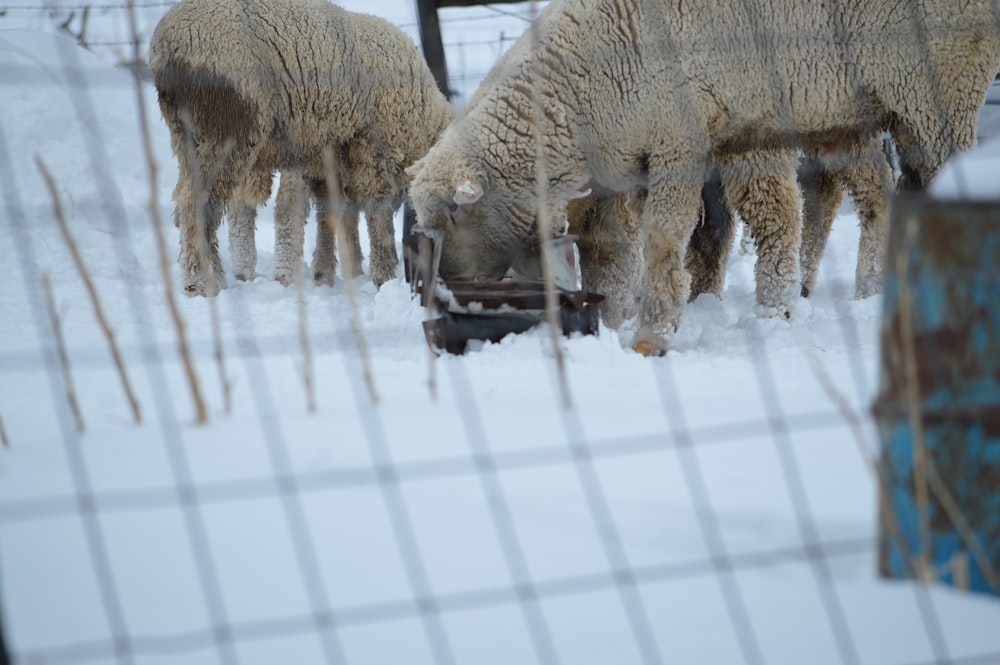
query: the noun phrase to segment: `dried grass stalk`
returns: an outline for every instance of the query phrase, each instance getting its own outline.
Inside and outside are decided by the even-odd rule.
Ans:
[[[224,411],[227,416],[232,414],[232,386],[226,370],[221,333],[221,328],[218,315],[218,308],[216,300],[213,297],[209,299],[210,322],[213,339],[213,354],[216,364],[219,376],[219,381],[223,396]]]
[[[898,546],[909,566],[913,564],[906,542],[902,535],[902,530],[893,508],[888,488],[883,478],[879,463],[865,434],[860,420],[856,413],[849,405],[846,399],[837,388],[826,370],[819,361],[811,348],[805,348],[804,352],[812,370],[821,387],[850,427],[854,441],[863,460],[869,468],[878,488],[878,509],[881,522],[887,530],[889,539]],[[915,569],[911,569],[911,575],[918,577],[923,573]]]
[[[73,416],[75,428],[78,433],[84,433],[85,427],[72,379],[69,360],[66,350],[59,317],[55,304],[50,281],[47,275],[42,275],[41,282],[56,344],[57,354],[65,386],[67,402]]]
[[[299,323],[299,340],[303,355],[302,368],[302,376],[305,388],[308,412],[313,414],[316,410],[316,405],[313,375],[313,364],[310,340],[308,330],[308,311],[304,277],[300,269],[296,277]]]
[[[35,162],[47,186],[52,200],[54,216],[58,224],[59,229],[90,300],[96,319],[107,340],[112,358],[136,424],[142,424],[141,409],[130,382],[116,339],[115,334],[105,314],[99,296],[80,253],[76,242],[69,230],[63,211],[55,182],[42,159],[36,155]]]
[[[338,249],[345,286],[351,311],[352,324],[363,366],[364,377],[372,402],[378,404],[379,398],[374,382],[370,357],[361,322],[354,282],[351,275],[355,274],[353,256],[346,242],[338,242]],[[344,217],[345,206],[338,176],[335,169],[334,154],[331,146],[326,146],[323,151],[328,201],[326,218],[321,222],[332,226],[330,235],[339,239],[347,238]]]
[[[5,448],[10,448],[10,441],[7,434],[6,430],[4,426],[2,416],[0,416],[0,445]]]
[[[562,398],[565,408],[571,408],[572,404],[566,375],[564,354],[561,345],[561,321],[558,297],[555,284],[555,273],[551,247],[552,225],[545,202],[547,191],[547,174],[543,133],[544,111],[542,102],[540,58],[532,57],[532,77],[533,129],[536,147],[536,171],[537,227],[540,247],[541,263],[544,288],[546,320],[550,334]],[[533,53],[537,55],[539,47],[537,13],[536,2],[531,2],[531,24],[530,31]]]
[[[914,496],[918,515],[921,547],[916,564],[919,569],[931,569],[932,551],[929,523],[929,498],[926,448],[921,414],[916,355],[913,343],[912,316],[912,296],[906,275],[908,260],[916,241],[916,225],[911,221],[905,229],[901,250],[896,258],[896,271],[899,288],[899,311],[900,333],[905,392],[904,397],[907,415],[913,436],[913,468]]]
[[[163,233],[159,211],[157,191],[157,176],[158,170],[154,157],[141,80],[136,70],[133,78],[134,82],[143,148],[146,159],[150,182],[150,199],[149,206],[156,245],[159,265],[164,284],[165,296],[172,321],[177,332],[179,353],[191,393],[196,424],[205,424],[208,420],[207,410],[203,399],[199,382],[188,347],[184,322],[171,287],[170,262]],[[126,5],[133,48],[134,62],[137,68],[142,59],[135,10],[134,0],[127,0]]]

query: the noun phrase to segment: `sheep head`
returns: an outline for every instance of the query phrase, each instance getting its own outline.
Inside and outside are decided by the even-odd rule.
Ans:
[[[538,255],[537,200],[533,174],[508,173],[486,177],[486,166],[469,154],[456,157],[457,151],[447,149],[446,140],[434,148],[422,159],[406,170],[411,179],[410,198],[417,216],[418,226],[439,231],[443,237],[440,274],[447,281],[491,281],[501,279],[513,265],[519,265]],[[554,236],[566,233],[566,203],[571,199],[590,194],[573,189],[564,192],[550,191],[545,206]]]
[[[502,278],[509,268],[525,236],[517,217],[511,213],[510,190],[502,186],[491,186],[481,169],[469,167],[466,160],[449,158],[436,148],[406,171],[413,178],[410,188],[410,197],[420,227],[441,232],[443,238],[440,273],[447,281],[490,281]]]

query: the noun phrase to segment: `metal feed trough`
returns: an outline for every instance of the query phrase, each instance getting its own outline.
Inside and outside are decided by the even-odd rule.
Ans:
[[[496,342],[508,335],[524,332],[546,321],[544,283],[511,278],[490,282],[445,282],[438,274],[441,252],[440,234],[415,228],[410,220],[405,224],[403,250],[405,275],[415,294],[420,296],[422,305],[428,309],[430,316],[423,324],[426,339],[433,350],[457,354],[465,353],[469,342],[474,340]],[[560,321],[563,334],[598,334],[599,314],[596,305],[605,299],[603,295],[587,292],[576,287],[576,269],[572,236],[563,236],[552,241]]]

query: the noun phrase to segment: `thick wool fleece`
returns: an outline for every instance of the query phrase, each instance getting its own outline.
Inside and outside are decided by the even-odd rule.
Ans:
[[[286,282],[296,278],[302,254],[302,229],[311,196],[319,213],[338,216],[356,231],[358,211],[365,211],[372,242],[372,276],[377,285],[395,276],[397,265],[391,216],[403,201],[409,180],[403,169],[427,152],[453,117],[453,109],[441,93],[413,41],[403,32],[380,18],[348,12],[323,0],[182,0],[165,14],[151,38],[150,61],[162,113],[171,132],[173,149],[181,168],[175,195],[176,221],[181,230],[181,264],[188,291],[212,296],[221,285],[222,272],[217,250],[216,229],[227,206],[237,277],[251,279],[255,269],[254,212],[270,195],[272,173],[283,173],[276,219],[276,278]],[[320,281],[332,280],[335,254],[330,247],[318,247],[312,271]],[[332,179],[339,184],[331,197],[326,189],[325,149],[332,158]],[[322,223],[318,227],[319,242],[333,241]]]
[[[645,191],[642,218],[644,261],[636,348],[662,352],[681,319],[692,281],[684,266],[687,243],[699,217],[701,189],[711,164],[718,165],[729,202],[751,227],[758,247],[757,298],[762,310],[786,316],[799,295],[800,195],[796,180],[796,158],[804,145],[862,145],[881,129],[890,130],[899,146],[905,186],[926,184],[949,155],[973,143],[977,112],[1000,62],[1000,33],[990,0],[853,1],[753,0],[731,4],[712,0],[556,0],[505,60],[492,85],[415,168],[411,195],[420,224],[446,232],[441,268],[446,278],[494,278],[502,275],[534,230],[539,188],[547,211],[565,211],[566,202],[591,185],[613,192]]]

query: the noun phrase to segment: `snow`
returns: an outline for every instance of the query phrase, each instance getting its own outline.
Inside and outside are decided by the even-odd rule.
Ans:
[[[993,170],[1000,155],[1000,139],[993,138],[981,142],[976,148],[964,152],[951,159],[935,178],[930,188],[930,195],[936,199],[956,201],[972,201],[993,202],[1000,201],[1000,185]]]
[[[851,300],[859,221],[847,205],[836,220],[813,297],[799,301],[790,322],[754,315],[753,258],[734,249],[723,299],[704,295],[690,305],[667,358],[643,358],[626,349],[627,330],[562,340],[572,407],[564,408],[549,337],[539,329],[460,356],[431,359],[420,328],[424,315],[401,276],[377,291],[365,275],[354,282],[377,402],[369,394],[345,285],[303,288],[304,299],[273,281],[273,203],[259,213],[257,281],[230,284],[216,300],[232,408],[227,414],[214,353],[210,301],[182,296],[170,199],[177,172],[150,85],[142,86],[155,151],[157,208],[171,263],[170,289],[177,296],[210,422],[197,425],[160,276],[135,91],[119,52],[86,51],[34,16],[0,20],[0,191],[2,195],[0,321],[0,416],[11,444],[0,452],[0,590],[5,636],[15,662],[462,664],[558,663],[836,664],[893,665],[955,661],[1000,662],[1000,601],[989,597],[877,578],[877,492],[869,462],[878,440],[869,409],[877,387],[880,299]],[[442,11],[452,73],[465,97],[525,22],[530,6],[516,5],[512,15],[479,8]],[[52,173],[66,217],[113,328],[143,411],[143,424],[134,425],[102,333],[53,217],[51,198],[34,162],[37,155]],[[39,280],[50,278],[86,430],[74,431]],[[417,34],[411,5],[349,2],[349,8],[379,13]],[[297,334],[305,311],[318,410],[308,413],[302,374],[307,362]],[[89,28],[119,35],[122,14],[95,12]],[[995,150],[967,171],[990,173]],[[146,30],[158,9],[145,8]]]

